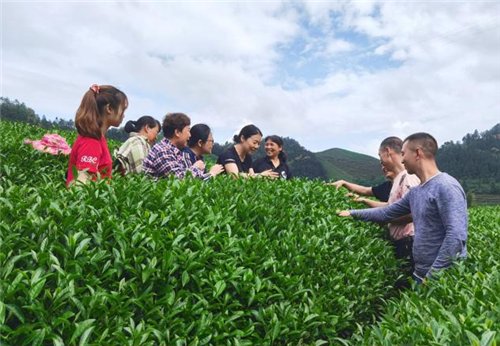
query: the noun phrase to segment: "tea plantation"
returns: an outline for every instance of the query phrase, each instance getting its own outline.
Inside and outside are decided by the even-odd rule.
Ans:
[[[342,192],[313,181],[271,182],[258,179],[246,181],[221,177],[209,182],[167,179],[156,183],[142,176],[115,178],[110,185],[103,182],[66,189],[65,180],[68,158],[39,153],[23,143],[25,138],[40,139],[46,131],[26,124],[1,122],[0,137],[1,182],[0,323],[0,345],[384,345],[496,345],[500,343],[500,219],[500,207],[470,209],[469,259],[418,290],[396,291],[393,286],[398,277],[398,266],[379,226],[337,218],[334,210],[352,207]],[[76,134],[59,132],[72,144]]]

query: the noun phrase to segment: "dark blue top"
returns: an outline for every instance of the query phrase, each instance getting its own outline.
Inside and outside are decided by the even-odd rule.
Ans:
[[[182,149],[182,153],[183,159],[186,165],[186,167],[191,167],[195,162],[200,160],[204,162],[206,162],[205,161],[202,155],[202,157],[197,157],[193,150],[188,147],[184,147],[186,148]],[[206,172],[206,167],[205,169],[205,174]]]

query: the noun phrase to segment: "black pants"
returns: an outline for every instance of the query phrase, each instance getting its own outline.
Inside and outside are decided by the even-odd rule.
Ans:
[[[403,261],[402,269],[405,275],[412,275],[414,268],[414,263],[412,251],[413,247],[413,237],[406,237],[397,241],[393,241],[393,245],[395,253],[395,257]]]

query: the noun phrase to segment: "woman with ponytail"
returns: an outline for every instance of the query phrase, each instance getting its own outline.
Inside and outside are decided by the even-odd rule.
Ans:
[[[115,153],[115,166],[122,175],[125,175],[129,173],[141,173],[143,169],[143,160],[148,154],[151,149],[151,146],[155,144],[158,134],[161,129],[161,123],[150,116],[142,116],[136,121],[128,121],[125,126],[125,131],[131,134],[129,138]]]
[[[243,127],[239,134],[233,137],[235,144],[223,152],[218,158],[217,163],[223,165],[226,173],[236,176],[251,177],[257,176],[277,178],[278,174],[270,170],[255,174],[255,173],[252,167],[252,154],[259,148],[262,137],[262,133],[259,128],[254,125],[248,125]]]
[[[265,138],[265,151],[267,156],[256,160],[253,164],[253,168],[255,173],[259,173],[264,172],[270,170],[279,174],[279,178],[285,180],[289,180],[293,177],[287,163],[287,156],[283,149],[283,141],[281,137],[274,135]]]
[[[79,134],[72,148],[67,178],[67,183],[68,187],[74,180],[84,183],[90,180],[96,180],[98,177],[111,179],[112,161],[105,135],[110,126],[118,127],[124,119],[124,112],[128,106],[128,101],[127,97],[123,92],[112,86],[102,85],[104,86],[93,85],[84,95],[75,117],[75,125]]]

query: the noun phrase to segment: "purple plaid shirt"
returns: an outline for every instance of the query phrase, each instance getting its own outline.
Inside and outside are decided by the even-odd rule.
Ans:
[[[170,142],[167,138],[163,138],[159,143],[153,146],[148,155],[143,162],[143,172],[153,175],[156,180],[163,177],[167,177],[173,174],[179,179],[183,179],[188,171],[192,172],[193,177],[205,180],[210,178],[211,174],[206,174],[200,169],[196,167],[187,165],[183,158],[182,152]]]

